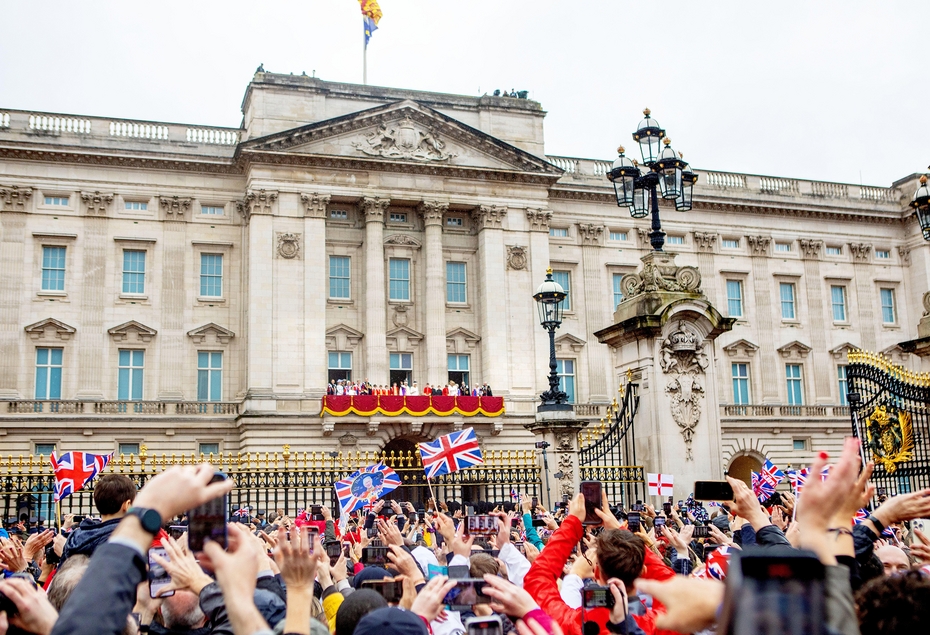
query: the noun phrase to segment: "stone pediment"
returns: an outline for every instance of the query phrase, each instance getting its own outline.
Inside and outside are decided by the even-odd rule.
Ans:
[[[812,349],[812,348],[798,341],[794,341],[779,348],[777,350],[784,359],[801,359],[806,358]]]
[[[474,349],[481,339],[478,335],[464,328],[458,327],[451,330],[446,333],[447,349],[448,353],[464,353]]]
[[[209,335],[213,334],[218,344],[227,344],[229,340],[235,337],[235,333],[223,327],[211,322],[188,332],[187,334],[195,344],[200,344],[206,341]]]
[[[845,361],[849,352],[853,350],[858,350],[859,346],[853,344],[848,342],[846,342],[828,351],[831,353],[835,360],[841,361]]]
[[[157,333],[157,331],[134,320],[132,320],[111,328],[107,330],[114,342],[149,342]]]
[[[740,339],[732,343],[723,347],[722,349],[729,357],[752,357],[759,348],[758,346],[745,339]]]
[[[60,321],[53,318],[47,318],[23,328],[32,340],[41,340],[55,338],[64,341],[68,340],[77,332],[75,328]]]
[[[575,353],[580,352],[587,342],[569,333],[567,333],[555,339],[555,343],[557,352],[566,353],[570,351]]]
[[[384,162],[397,162],[436,166],[462,167],[535,173],[552,177],[553,182],[563,173],[560,169],[540,158],[415,101],[405,100],[250,140],[240,145],[237,152],[246,154],[305,155]]]
[[[899,345],[895,344],[881,351],[884,356],[892,361],[892,363],[899,365],[905,365],[910,358],[910,354]]]
[[[340,324],[330,328],[326,332],[326,341],[328,350],[351,350],[355,348],[360,340],[364,337],[363,333],[344,324]]]
[[[425,335],[405,326],[400,326],[389,331],[385,334],[388,349],[394,351],[408,351],[417,346],[424,339]]]

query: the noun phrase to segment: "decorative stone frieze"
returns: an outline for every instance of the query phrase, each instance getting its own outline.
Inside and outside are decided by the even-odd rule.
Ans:
[[[551,211],[534,208],[526,208],[526,215],[529,222],[531,231],[544,231],[548,234],[552,215]]]
[[[392,126],[384,122],[373,132],[363,136],[361,140],[351,143],[356,149],[366,155],[394,159],[428,162],[440,162],[447,161],[457,155],[447,151],[445,142],[441,140],[434,128],[421,129],[414,124],[408,112],[397,126]]]
[[[678,426],[686,445],[686,460],[693,461],[692,443],[695,430],[700,420],[703,397],[705,393],[703,376],[710,363],[702,336],[695,329],[680,321],[677,326],[662,343],[660,354],[660,365],[664,374],[669,378],[664,391],[669,396],[672,418]]]
[[[822,240],[806,239],[801,238],[799,242],[802,257],[806,259],[820,259],[824,244]]]
[[[602,245],[605,233],[604,230],[604,226],[600,225],[579,223],[578,226],[583,245],[588,245],[597,246]]]
[[[32,188],[28,187],[12,186],[0,186],[0,211],[7,211],[20,212],[25,211],[26,204],[32,195]]]
[[[718,234],[711,232],[699,232],[695,231],[693,233],[695,244],[699,251],[712,253],[712,252],[716,251],[716,246]]]
[[[506,216],[508,208],[500,206],[480,206],[471,212],[477,231],[481,231],[485,229],[501,229],[503,220]]]
[[[410,246],[416,248],[422,247],[420,241],[407,234],[394,234],[387,236],[384,240],[384,244],[389,245]]]
[[[85,205],[86,210],[88,215],[95,216],[102,216],[106,215],[108,208],[114,197],[114,194],[103,194],[98,191],[93,192],[81,192],[80,194],[82,201]]]
[[[527,266],[527,248],[523,246],[513,245],[507,245],[507,265],[509,269],[516,270],[525,270]]]
[[[315,193],[301,193],[300,199],[305,208],[305,217],[321,219],[325,218],[327,207],[332,196]]]
[[[358,203],[358,208],[362,215],[366,223],[371,222],[384,222],[384,214],[390,203],[390,199],[374,197],[362,197]]]
[[[190,210],[192,203],[192,198],[174,196],[170,197],[163,196],[159,198],[161,209],[164,211],[166,220],[172,220],[183,221],[186,213]]]
[[[750,248],[750,254],[753,256],[763,256],[768,254],[771,241],[771,237],[763,236],[747,236],[747,243]]]
[[[906,266],[911,266],[911,249],[906,246],[898,246],[897,248],[902,264]]]
[[[643,267],[639,272],[623,275],[620,284],[625,301],[646,292],[663,291],[701,293],[701,275],[697,268],[690,266],[676,266],[673,255],[663,252],[651,252],[642,259]]]
[[[852,254],[854,261],[861,262],[868,262],[872,248],[872,244],[862,243],[849,243],[850,253]]]
[[[248,222],[252,215],[259,214],[272,214],[273,206],[278,197],[278,191],[267,191],[263,188],[256,191],[248,190],[241,204],[236,203],[240,211]]]

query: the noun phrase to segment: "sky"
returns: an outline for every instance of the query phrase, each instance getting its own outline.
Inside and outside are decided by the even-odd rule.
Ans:
[[[817,0],[770,2],[728,1],[687,2],[459,0],[380,0],[383,16],[368,48],[368,83],[375,85],[472,95],[503,89],[525,90],[546,109],[546,152],[555,155],[613,159],[617,145],[632,146],[631,134],[648,106],[677,148],[696,168],[884,186],[927,167],[930,162],[930,84],[927,80],[927,16],[922,2]],[[146,2],[7,0],[0,2],[0,18],[7,26],[0,37],[0,108],[239,127],[243,92],[260,62],[268,72],[313,74],[324,80],[362,83],[362,20],[357,0],[201,0]]]

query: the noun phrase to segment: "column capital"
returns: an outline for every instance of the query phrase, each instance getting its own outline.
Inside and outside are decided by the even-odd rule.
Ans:
[[[764,256],[768,254],[769,248],[771,241],[771,237],[765,236],[747,236],[747,241],[750,248],[750,254],[753,256]]]
[[[441,225],[443,216],[448,210],[449,204],[444,202],[423,200],[418,206],[418,210],[424,221],[424,226]]]
[[[698,251],[712,253],[715,251],[718,234],[711,232],[699,232],[695,231],[693,234]]]
[[[526,215],[529,222],[531,231],[543,231],[547,233],[549,232],[549,226],[552,216],[552,212],[550,211],[537,208],[529,208],[525,208]]]
[[[32,195],[32,187],[22,187],[14,185],[12,186],[0,186],[0,210],[13,211],[25,211],[26,204]]]
[[[390,203],[390,199],[374,197],[362,197],[358,203],[358,209],[364,216],[365,222],[375,222],[384,223],[384,213]]]
[[[256,191],[248,190],[242,202],[237,202],[237,207],[247,222],[253,214],[263,214],[270,215],[272,212],[272,207],[278,197],[278,191],[267,191],[263,188]]]
[[[507,213],[507,208],[502,206],[481,205],[474,209],[471,214],[476,226],[477,231],[488,229],[501,229],[503,220]]]
[[[168,196],[159,196],[160,208],[164,211],[166,220],[183,221],[185,213],[190,210],[192,203],[192,199],[188,197]],[[90,204],[88,208],[90,211]]]
[[[85,205],[88,215],[106,215],[107,209],[115,196],[112,194],[105,194],[98,191],[93,192],[80,192],[81,199]]]
[[[850,252],[853,256],[854,261],[859,262],[865,262],[869,260],[869,257],[872,250],[872,245],[867,243],[849,243]]]
[[[604,226],[588,223],[579,223],[578,226],[583,245],[593,245],[595,246],[603,244],[604,232]]]
[[[327,207],[330,201],[331,196],[327,194],[321,194],[315,193],[300,193],[300,199],[305,208],[305,217],[311,218],[324,219]]]
[[[819,260],[823,246],[823,240],[807,239],[801,238],[799,242],[803,259],[815,260]]]

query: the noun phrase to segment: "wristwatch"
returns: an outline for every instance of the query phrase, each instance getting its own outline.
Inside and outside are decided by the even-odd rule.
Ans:
[[[138,518],[143,529],[147,532],[153,535],[157,534],[162,528],[162,518],[157,510],[137,507],[132,507],[127,511],[127,515],[133,515]]]
[[[875,526],[880,534],[884,531],[885,527],[875,516],[870,514],[867,519],[872,522]]]

